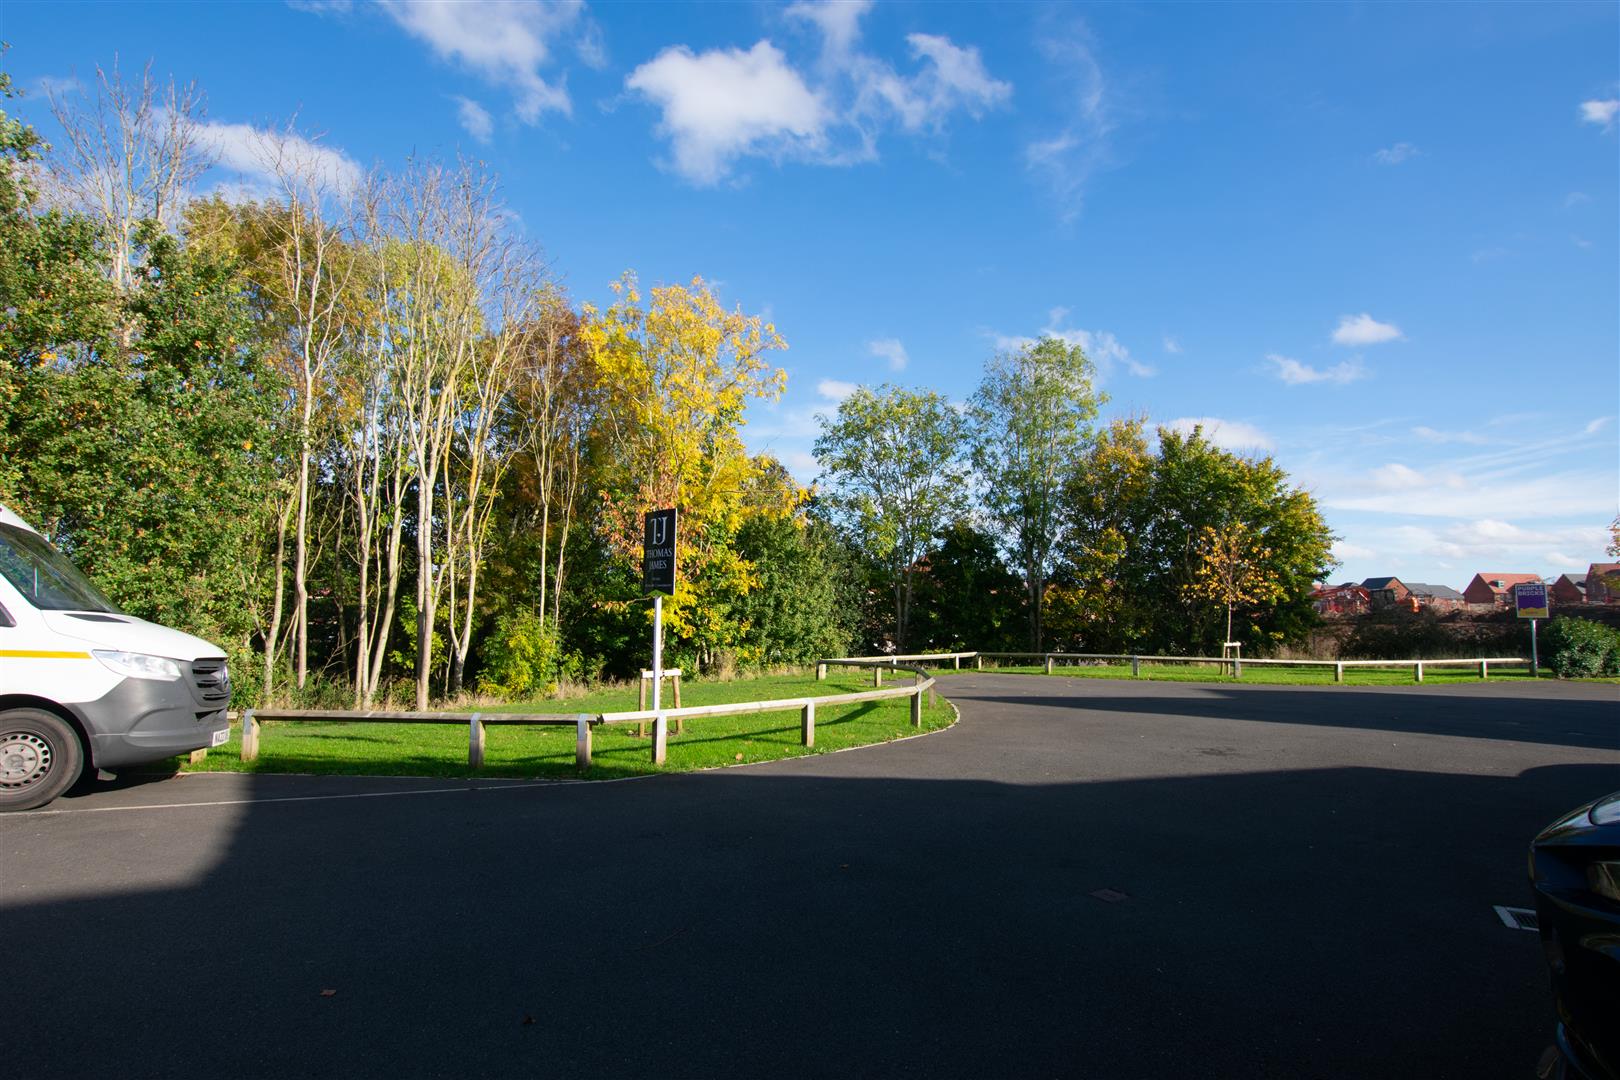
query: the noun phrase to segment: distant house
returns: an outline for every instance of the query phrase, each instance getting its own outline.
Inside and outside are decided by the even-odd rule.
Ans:
[[[1526,573],[1481,572],[1476,575],[1462,592],[1468,604],[1477,608],[1505,607],[1512,604],[1512,586],[1522,583],[1540,583],[1542,579],[1538,574]]]
[[[1364,580],[1360,585],[1368,594],[1370,605],[1374,610],[1383,610],[1402,605],[1409,593],[1408,587],[1395,577],[1378,577]]]
[[[1591,563],[1586,578],[1586,598],[1588,602],[1614,604],[1620,603],[1620,563]]]
[[[1408,600],[1414,610],[1428,610],[1439,612],[1460,610],[1468,603],[1464,595],[1447,586],[1421,583],[1409,583],[1407,587],[1408,591]]]
[[[1325,616],[1362,614],[1369,610],[1370,600],[1366,589],[1353,581],[1334,586],[1322,585],[1313,590],[1311,598],[1317,612]]]
[[[1549,587],[1549,596],[1552,602],[1558,605],[1568,605],[1584,603],[1587,597],[1586,575],[1562,574]]]

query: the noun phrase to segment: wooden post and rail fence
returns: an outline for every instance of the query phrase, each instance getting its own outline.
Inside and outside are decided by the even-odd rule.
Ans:
[[[679,668],[662,673],[673,683],[673,709],[646,709],[650,670],[640,673],[638,710],[617,712],[561,714],[482,712],[454,713],[341,710],[249,709],[242,712],[241,760],[252,761],[259,757],[262,721],[466,725],[469,733],[468,764],[474,770],[484,765],[487,726],[573,726],[576,733],[576,767],[583,772],[592,765],[593,729],[604,724],[635,723],[644,737],[648,724],[676,723],[676,735],[685,733],[685,719],[784,711],[800,712],[802,746],[814,747],[817,709],[894,698],[910,698],[911,725],[920,728],[924,693],[930,705],[936,701],[935,679],[922,664],[948,662],[959,671],[967,659],[980,671],[986,661],[1034,660],[1050,675],[1061,662],[1129,662],[1132,677],[1140,678],[1143,664],[1212,664],[1240,679],[1243,666],[1332,667],[1336,684],[1344,682],[1346,668],[1412,668],[1415,683],[1423,683],[1425,667],[1476,666],[1481,680],[1488,678],[1492,666],[1530,666],[1532,661],[1519,657],[1399,660],[1282,660],[1136,654],[960,651],[956,652],[823,659],[816,664],[816,680],[825,681],[830,666],[865,668],[872,672],[873,690],[854,693],[687,707],[681,707]],[[890,675],[911,674],[912,684],[883,688],[885,672]],[[665,764],[665,739],[653,739],[653,764]],[[207,751],[196,751],[191,760],[199,760]]]

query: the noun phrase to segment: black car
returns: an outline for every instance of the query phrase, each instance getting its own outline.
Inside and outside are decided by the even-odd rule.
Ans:
[[[1568,814],[1541,832],[1531,845],[1529,871],[1536,898],[1538,921],[1545,958],[1550,968],[1558,1018],[1555,1047],[1544,1056],[1539,1074],[1545,1080],[1620,1080],[1620,795],[1619,791]]]

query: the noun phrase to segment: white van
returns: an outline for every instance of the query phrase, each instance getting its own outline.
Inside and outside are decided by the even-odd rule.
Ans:
[[[0,504],[0,812],[43,806],[72,785],[84,769],[115,769],[224,743],[230,734],[226,712],[231,693],[224,651],[205,640],[119,612],[76,567],[22,519]]]

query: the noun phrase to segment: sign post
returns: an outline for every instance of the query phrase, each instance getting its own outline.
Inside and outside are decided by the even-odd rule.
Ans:
[[[1545,583],[1520,583],[1513,586],[1514,604],[1518,618],[1530,620],[1532,650],[1532,662],[1531,673],[1533,678],[1539,677],[1539,661],[1537,647],[1536,620],[1548,618],[1549,612],[1547,590]]]
[[[652,655],[652,706],[655,712],[653,761],[660,765],[665,762],[667,746],[667,717],[663,714],[661,698],[663,674],[662,657],[662,609],[664,595],[675,591],[677,510],[671,508],[647,512],[644,522],[644,587],[654,594],[654,621]]]

